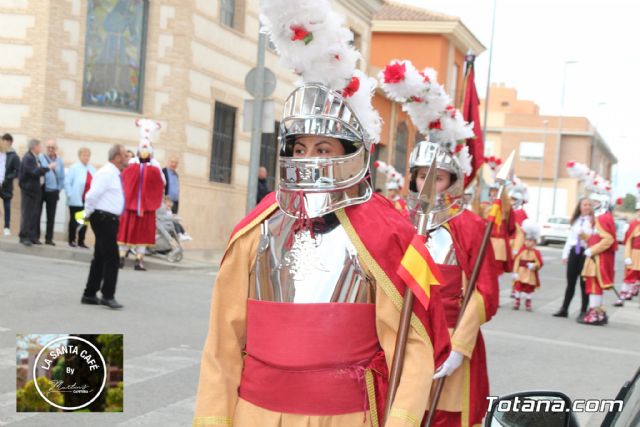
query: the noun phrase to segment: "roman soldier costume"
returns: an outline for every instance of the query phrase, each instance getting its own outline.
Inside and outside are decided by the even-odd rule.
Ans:
[[[135,124],[140,128],[141,138],[138,150],[137,156],[132,159],[126,169],[122,172],[121,177],[125,198],[125,209],[120,219],[117,241],[120,247],[120,267],[124,267],[124,260],[129,250],[135,251],[136,256],[135,269],[145,271],[143,260],[146,247],[155,245],[156,225],[156,210],[161,206],[164,193],[164,178],[159,163],[153,157],[153,149],[151,141],[151,133],[160,128],[160,124],[148,119],[138,119]]]
[[[524,244],[525,234],[522,228],[524,222],[528,217],[526,212],[524,209],[524,204],[528,202],[529,198],[528,190],[525,184],[515,176],[514,178],[514,186],[509,190],[509,195],[511,202],[511,211],[513,215],[513,219],[514,223],[512,229],[512,233],[509,241],[512,252],[514,256],[518,253]],[[515,262],[514,263],[514,272],[516,267]]]
[[[533,293],[540,285],[539,271],[544,264],[541,253],[535,247],[535,243],[538,239],[540,234],[540,229],[538,225],[529,219],[523,220],[522,229],[525,242],[522,246],[514,258],[514,273],[513,271],[515,299],[513,309],[519,310],[521,299],[525,298],[525,307],[527,311],[531,311],[532,307],[531,297]]]
[[[615,252],[617,251],[616,229],[613,217],[609,209],[611,202],[610,187],[607,181],[583,164],[575,162],[568,162],[567,167],[570,176],[580,179],[584,185],[592,204],[595,220],[594,230],[587,240],[587,248],[584,253],[586,257],[582,273],[586,283],[586,292],[589,296],[589,308],[581,323],[592,325],[603,325],[609,322],[603,306],[603,291],[612,288],[614,283]]]
[[[387,191],[388,197],[387,197],[393,205],[395,209],[399,211],[404,216],[408,218],[409,214],[406,201],[404,199],[400,194],[400,192],[404,186],[404,177],[392,166],[382,161],[374,161],[374,166],[378,171],[383,173],[386,175],[387,181],[385,187]]]
[[[448,356],[450,346],[438,287],[432,287],[430,305],[414,305],[403,372],[388,420],[384,420],[383,409],[405,286],[396,270],[415,233],[413,227],[381,195],[373,194],[368,180],[371,146],[379,139],[380,119],[370,103],[376,81],[354,69],[358,55],[349,42],[353,36],[325,1],[308,3],[305,8],[292,10],[285,1],[263,1],[261,12],[264,24],[285,64],[299,73],[303,79],[286,100],[280,128],[280,180],[277,192],[269,195],[236,227],[228,244],[213,292],[209,331],[203,351],[193,426],[296,427],[412,426],[421,418],[428,402],[428,393],[416,392],[430,389],[433,372]],[[300,157],[293,148],[310,136],[339,141],[346,154],[332,157]]]
[[[485,348],[480,326],[491,319],[497,310],[499,299],[498,279],[493,267],[493,254],[490,246],[483,261],[474,292],[458,326],[454,331],[462,300],[476,259],[485,224],[482,218],[465,208],[464,190],[473,171],[466,139],[473,137],[472,127],[462,119],[460,112],[449,106],[449,98],[437,81],[435,70],[418,71],[409,61],[393,61],[380,74],[381,85],[390,99],[401,102],[403,108],[423,135],[429,135],[429,139],[417,143],[410,156],[411,181],[408,201],[410,213],[416,212],[419,189],[418,175],[430,167],[435,157],[437,169],[450,173],[451,183],[449,187],[437,193],[435,205],[428,214],[428,236],[426,245],[438,266],[444,280],[440,288],[452,345],[451,355],[437,373],[436,378],[447,376],[442,395],[437,405],[434,426],[471,426],[480,424],[486,414],[489,389]]]
[[[625,234],[624,243],[624,277],[622,287],[620,294],[620,299],[613,305],[622,306],[624,300],[629,300],[638,295],[638,291],[640,287],[640,182],[637,185],[636,217],[631,221]]]

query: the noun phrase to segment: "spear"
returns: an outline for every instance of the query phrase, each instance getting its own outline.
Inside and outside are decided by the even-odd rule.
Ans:
[[[494,223],[493,218],[486,224],[483,237],[467,288],[465,292],[460,311],[457,318],[455,326],[452,333],[457,329],[472,295],[475,289],[481,266],[489,243]],[[501,200],[501,198],[507,182],[511,179],[515,151],[512,151],[508,158],[499,171],[496,178],[500,186],[495,200]],[[429,409],[428,417],[423,424],[423,427],[430,427],[434,418],[438,402],[442,393],[446,377],[436,380],[436,390]]]
[[[388,419],[392,405],[400,380],[402,373],[405,353],[414,301],[414,295],[411,289],[407,286],[405,290],[395,347],[385,405],[385,424]],[[416,222],[417,234],[427,236],[427,215],[434,206],[436,193],[435,189],[436,175],[436,154],[433,159],[419,197],[418,211],[416,215]]]

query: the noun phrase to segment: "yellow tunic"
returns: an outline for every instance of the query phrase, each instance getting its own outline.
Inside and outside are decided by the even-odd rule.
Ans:
[[[640,224],[638,224],[632,232],[630,236],[627,240],[625,244],[624,253],[624,259],[629,258],[632,260],[632,264],[626,267],[627,269],[634,270],[640,270],[640,249],[633,249],[632,244],[633,240],[640,238]]]
[[[203,351],[193,426],[278,427],[343,427],[374,426],[370,414],[361,412],[332,416],[314,416],[280,413],[267,410],[243,400],[238,395],[243,365],[243,351],[246,339],[247,298],[251,297],[250,284],[260,234],[259,225],[255,227],[234,241],[228,249],[217,277],[213,292],[208,336]],[[390,417],[385,427],[418,427],[426,408],[434,370],[432,345],[423,335],[410,328],[403,372]],[[384,350],[389,369],[393,355],[400,312],[386,291],[388,287],[380,286],[374,279],[376,304],[376,327],[381,346]],[[360,254],[363,267],[369,270],[377,267],[367,264],[368,260]]]

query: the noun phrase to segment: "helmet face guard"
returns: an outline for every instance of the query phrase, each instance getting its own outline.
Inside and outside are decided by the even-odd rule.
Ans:
[[[435,203],[431,210],[427,214],[427,228],[431,230],[436,228],[461,213],[464,207],[464,176],[457,159],[449,153],[441,149],[439,144],[426,141],[420,141],[414,148],[410,157],[410,167],[412,174],[412,181],[415,180],[415,171],[420,168],[429,168],[435,158],[437,168],[450,173],[452,178],[453,183],[445,190],[436,194]],[[409,195],[407,203],[411,213],[415,214],[418,204],[418,199],[419,195],[414,181],[410,186],[413,191]]]
[[[277,199],[282,210],[292,216],[306,215],[311,218],[324,215],[347,206],[365,202],[371,197],[372,191],[366,179],[368,174],[371,154],[368,148],[368,137],[360,122],[355,114],[339,93],[319,84],[311,83],[298,88],[285,100],[284,115],[280,127],[280,155],[279,159],[280,177]],[[347,154],[334,157],[294,157],[293,149],[297,138],[303,136],[316,136],[334,138],[340,140]]]
[[[602,193],[593,192],[588,195],[588,198],[591,202],[593,211],[596,216],[604,214],[608,211],[611,204],[610,198],[608,194]]]

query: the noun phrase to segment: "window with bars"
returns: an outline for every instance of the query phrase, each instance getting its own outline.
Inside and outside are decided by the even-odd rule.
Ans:
[[[236,108],[216,101],[214,115],[214,125],[211,156],[210,167],[210,182],[231,183],[232,166],[235,132]]]
[[[236,4],[235,0],[221,0],[220,5],[220,17],[221,23],[229,27],[235,28],[235,22]]]
[[[398,124],[396,132],[395,144],[394,167],[400,174],[405,175],[406,173],[407,155],[408,133],[408,129],[407,125],[403,122]]]
[[[280,122],[275,121],[274,126],[274,133],[262,133],[260,156],[260,166],[266,167],[268,174],[267,183],[270,190],[275,190],[275,180],[277,167],[278,151],[278,139]]]

